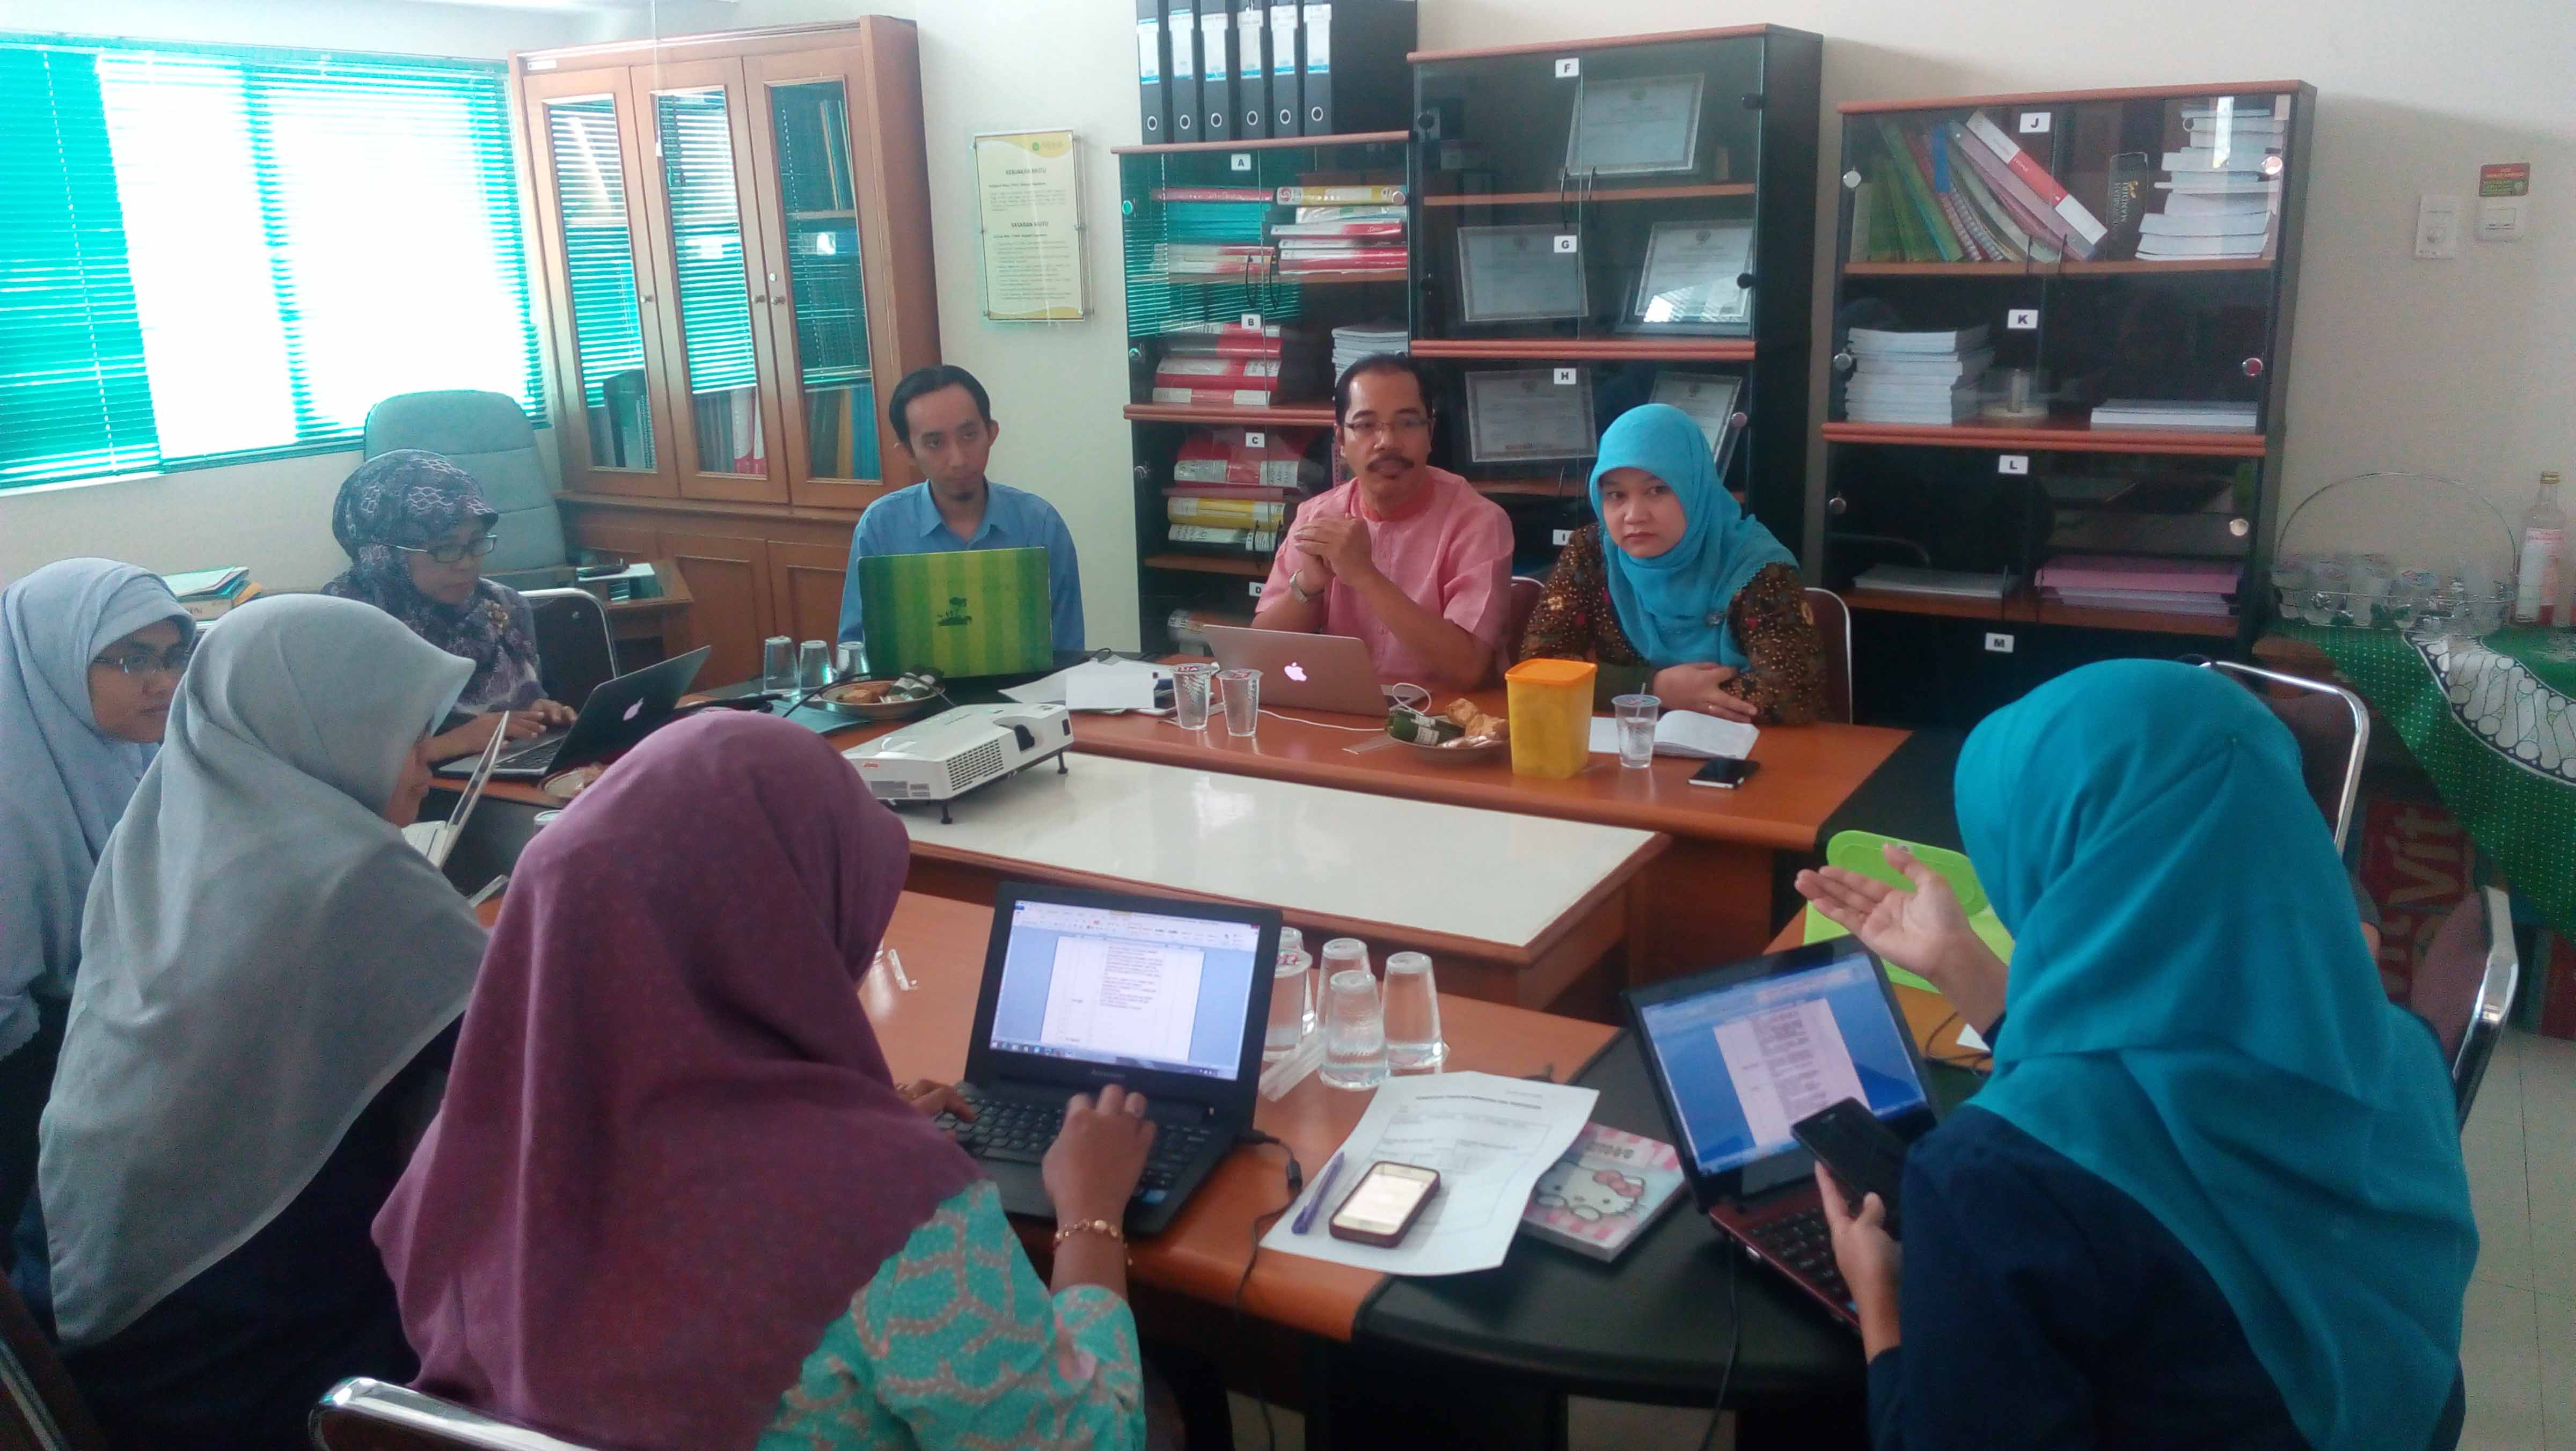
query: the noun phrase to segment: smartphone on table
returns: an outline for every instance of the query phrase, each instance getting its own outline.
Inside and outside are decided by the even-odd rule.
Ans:
[[[1848,1206],[1856,1213],[1869,1193],[1877,1193],[1886,1207],[1886,1229],[1891,1237],[1900,1238],[1899,1195],[1907,1144],[1859,1101],[1847,1098],[1791,1125],[1793,1137],[1823,1163],[1844,1190]]]
[[[1758,764],[1748,759],[1719,757],[1710,759],[1690,778],[1691,784],[1729,789],[1734,789],[1757,772]]]
[[[1433,1169],[1381,1160],[1366,1172],[1331,1217],[1327,1227],[1334,1237],[1383,1248],[1398,1246],[1438,1190],[1440,1175]]]

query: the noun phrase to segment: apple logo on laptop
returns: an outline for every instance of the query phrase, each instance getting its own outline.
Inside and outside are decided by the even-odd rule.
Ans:
[[[621,720],[627,722],[631,722],[639,716],[645,706],[645,701],[639,698],[624,711]]]
[[[1284,673],[1289,680],[1302,684],[1307,682],[1308,678],[1307,673],[1300,664],[1292,661],[1285,666]]]

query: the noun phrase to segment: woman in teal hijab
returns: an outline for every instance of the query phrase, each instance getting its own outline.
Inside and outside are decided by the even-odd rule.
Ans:
[[[2429,1027],[2387,1001],[2362,940],[2332,841],[2303,790],[2295,742],[2256,699],[2215,673],[2165,662],[2117,661],[2073,671],[1988,719],[1968,740],[1955,779],[1964,843],[2014,941],[1990,1083],[1912,1153],[1905,1175],[1902,1269],[1874,1199],[1855,1217],[1827,1193],[1836,1245],[1868,1329],[1873,1430],[1879,1447],[1987,1444],[2118,1444],[2420,1448],[2457,1439],[2461,1305],[2477,1248],[2447,1075]],[[1894,961],[1954,972],[1971,960],[1953,903],[1928,872],[1860,912],[1847,899],[1833,911]]]
[[[1688,415],[1670,405],[1648,404],[1623,413],[1604,434],[1589,487],[1598,524],[1579,530],[1565,545],[1519,647],[1519,658],[1548,657],[1595,661],[1599,702],[1621,694],[1652,693],[1667,706],[1769,724],[1800,724],[1818,718],[1826,706],[1821,649],[1792,554],[1743,510],[1720,483],[1706,436]]]

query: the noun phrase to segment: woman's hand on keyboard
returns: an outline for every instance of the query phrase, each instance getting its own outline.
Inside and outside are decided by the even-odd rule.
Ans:
[[[428,741],[428,760],[439,762],[479,754],[488,744],[494,730],[503,718],[503,713],[478,714],[455,728],[432,736]],[[549,727],[530,712],[508,713],[508,740],[518,741],[544,734]]]
[[[1075,1094],[1067,1105],[1063,1128],[1043,1159],[1042,1178],[1061,1224],[1099,1219],[1119,1223],[1144,1167],[1154,1139],[1155,1127],[1145,1116],[1146,1098],[1111,1084],[1102,1089],[1096,1101],[1089,1094]]]
[[[897,1087],[898,1095],[926,1116],[935,1118],[943,1112],[955,1114],[959,1119],[971,1121],[978,1115],[971,1101],[953,1086],[926,1079],[917,1079]]]

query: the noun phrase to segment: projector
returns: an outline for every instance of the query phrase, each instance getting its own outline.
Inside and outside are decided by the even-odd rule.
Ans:
[[[940,803],[943,824],[950,820],[945,804],[972,790],[1050,758],[1057,758],[1060,774],[1065,768],[1060,756],[1073,744],[1069,710],[1058,704],[997,704],[957,707],[903,727],[887,735],[844,752],[874,797],[891,805],[911,802]]]

